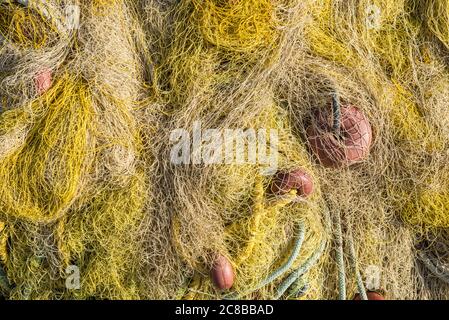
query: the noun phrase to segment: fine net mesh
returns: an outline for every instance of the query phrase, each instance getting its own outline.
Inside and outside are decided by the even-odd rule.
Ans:
[[[0,0],[0,296],[11,299],[350,299],[373,289],[388,299],[448,299],[449,150],[448,2],[441,0],[226,0],[34,0],[24,1]],[[217,272],[217,256],[234,275],[230,288],[222,289],[212,273]],[[242,138],[244,161],[238,161],[239,147],[229,136]],[[276,158],[275,167],[263,160]],[[202,138],[195,142],[196,131],[201,130]],[[79,286],[72,278],[79,271]]]

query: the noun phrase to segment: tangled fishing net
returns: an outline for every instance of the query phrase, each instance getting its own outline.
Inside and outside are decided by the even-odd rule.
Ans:
[[[449,299],[449,233],[449,76],[447,65],[449,44],[448,5],[444,0],[227,0],[28,0],[0,0],[0,296],[9,299],[340,299],[367,298],[370,290],[388,299]],[[78,271],[79,283],[71,281]]]

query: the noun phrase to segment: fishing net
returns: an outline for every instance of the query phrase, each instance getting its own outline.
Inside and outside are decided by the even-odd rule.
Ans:
[[[443,299],[448,297],[447,240],[449,197],[449,136],[447,50],[447,5],[445,1],[383,0],[187,0],[183,1],[153,0],[5,1],[0,1],[0,233],[0,294],[11,299],[352,299],[373,290],[388,299]],[[73,289],[69,270],[79,270],[79,286]],[[67,7],[79,13],[78,19],[67,19]]]

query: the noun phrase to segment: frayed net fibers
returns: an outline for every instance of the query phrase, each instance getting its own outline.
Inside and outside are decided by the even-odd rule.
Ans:
[[[0,1],[0,295],[10,299],[352,299],[357,293],[364,299],[366,291],[375,290],[387,299],[447,299],[448,293],[447,254],[449,218],[449,151],[448,4],[444,1],[388,0],[203,0],[169,1],[147,0],[63,0],[19,2]],[[215,135],[249,130],[259,133],[277,132],[252,150],[258,155],[252,160],[248,149],[243,162],[214,153],[214,146],[238,155],[237,145]],[[306,197],[297,185],[281,195],[271,192],[278,173],[291,174],[300,170],[313,184],[313,192]],[[234,276],[230,288],[221,289],[214,276],[218,256]],[[177,164],[173,160],[174,137],[186,138],[189,162]],[[277,155],[275,172],[268,172],[259,155]],[[361,114],[370,132],[360,132],[362,118],[355,122],[348,110]],[[70,271],[79,270],[79,286],[75,290],[68,279]],[[196,126],[203,130],[203,139],[191,144]],[[242,141],[249,149],[255,137],[245,134]],[[75,9],[76,17],[67,17],[67,5]],[[213,156],[224,161],[207,163]],[[368,140],[356,138],[368,134]]]

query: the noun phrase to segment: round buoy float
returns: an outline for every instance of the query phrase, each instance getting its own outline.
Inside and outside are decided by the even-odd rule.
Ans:
[[[36,74],[35,79],[35,85],[36,91],[38,95],[42,95],[43,94],[51,88],[52,84],[52,71],[49,69],[45,69]]]
[[[232,265],[226,257],[222,255],[218,255],[214,262],[213,267],[211,273],[212,280],[217,289],[224,291],[224,290],[228,290],[233,286],[235,278],[234,270]]]
[[[313,179],[305,170],[301,169],[296,169],[289,172],[279,172],[275,175],[271,184],[270,192],[275,195],[284,195],[288,193],[292,190],[296,190],[299,197],[306,197],[310,196],[313,192],[314,188]]]
[[[307,129],[307,137],[310,148],[323,166],[330,167],[339,167],[352,165],[366,159],[369,154],[373,138],[372,128],[366,116],[357,108],[351,105],[342,105],[340,109],[341,114],[339,136],[334,132],[333,123],[333,115],[330,109],[323,109],[317,110],[314,114],[311,124]]]
[[[385,298],[380,294],[376,292],[373,291],[369,291],[366,293],[367,295],[368,300],[385,300]],[[362,300],[360,296],[360,294],[356,294],[356,297],[355,295],[354,300]]]

